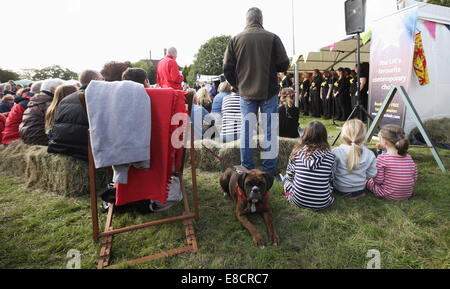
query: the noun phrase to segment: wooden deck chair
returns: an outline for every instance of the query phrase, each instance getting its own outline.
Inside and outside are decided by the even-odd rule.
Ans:
[[[192,185],[193,191],[194,213],[191,213],[183,180],[183,176],[184,162],[187,149],[183,149],[181,169],[179,173],[179,177],[184,205],[184,211],[182,215],[172,217],[153,221],[151,222],[133,225],[121,228],[114,229],[112,225],[112,220],[114,208],[114,204],[110,204],[107,216],[104,232],[99,232],[97,195],[96,188],[96,171],[91,146],[90,137],[88,142],[90,191],[93,237],[95,243],[102,237],[102,245],[97,269],[101,269],[110,266],[113,237],[116,234],[142,229],[151,226],[161,225],[178,221],[183,221],[186,236],[187,246],[181,247],[126,262],[129,264],[139,264],[147,261],[175,255],[190,251],[197,252],[198,248],[193,226],[192,219],[198,220],[199,216],[198,211],[198,205],[195,158],[194,141],[194,130],[192,122],[189,128],[189,125],[186,130],[190,129],[190,160],[192,171]],[[193,96],[192,92],[186,95],[186,104],[190,116],[192,110]],[[79,93],[79,99],[87,118],[85,93]]]

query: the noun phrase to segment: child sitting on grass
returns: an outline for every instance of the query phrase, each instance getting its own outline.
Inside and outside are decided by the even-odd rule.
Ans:
[[[343,143],[338,147],[334,148],[332,152],[335,156],[336,162],[335,168],[336,166],[335,176],[333,184],[336,193],[350,197],[350,199],[357,199],[365,196],[366,186],[367,180],[375,177],[377,173],[376,162],[376,158],[373,152],[363,145],[365,137],[365,127],[362,121],[357,119],[353,119],[346,122],[342,128],[341,139]]]
[[[294,147],[287,166],[286,176],[283,181],[286,197],[289,202],[299,207],[315,210],[320,210],[329,207],[334,201],[334,197],[332,191],[332,174],[335,158],[330,149],[327,137],[327,132],[325,127],[320,121],[312,121],[306,126],[300,142]]]
[[[407,154],[409,142],[400,126],[392,125],[386,125],[380,130],[379,137],[379,143],[376,148],[388,151],[378,156],[376,166],[378,171],[376,177],[367,181],[367,188],[376,195],[391,200],[404,200],[408,199],[412,196],[415,182],[417,181],[417,168],[411,156]]]

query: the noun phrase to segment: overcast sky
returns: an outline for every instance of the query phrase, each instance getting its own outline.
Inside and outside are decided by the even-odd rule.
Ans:
[[[192,64],[196,53],[201,45],[214,36],[238,34],[245,26],[245,14],[250,7],[257,6],[263,11],[265,29],[277,34],[283,41],[289,56],[293,55],[292,0],[171,0],[167,1],[137,0],[1,0],[2,43],[0,51],[0,68],[18,71],[25,68],[41,68],[56,64],[78,72],[88,68],[100,70],[104,63],[112,60],[133,62],[149,57],[149,50],[153,59],[162,59],[164,47],[175,46],[178,50],[178,62],[180,66]],[[323,47],[346,37],[345,30],[344,0],[294,0],[295,54]],[[367,0],[367,17],[366,26],[371,27],[369,22],[396,11],[396,0]]]

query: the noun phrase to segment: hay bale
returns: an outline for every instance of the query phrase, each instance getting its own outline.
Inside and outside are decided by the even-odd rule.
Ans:
[[[24,144],[20,139],[11,143],[7,146],[0,146],[0,173],[11,176],[24,177],[28,187],[55,192],[62,195],[69,196],[75,196],[89,193],[89,170],[87,162],[67,156],[47,153],[47,147],[43,146],[32,146]],[[96,173],[97,190],[102,191],[106,189],[106,185],[111,181],[111,176],[108,169],[98,169]]]
[[[198,169],[206,171],[224,171],[227,167],[223,164],[220,161],[204,148],[202,147],[202,143],[219,156],[232,165],[240,165],[240,155],[239,140],[223,144],[215,142],[211,140],[199,140],[195,142],[195,153],[196,165]],[[287,166],[288,160],[294,146],[299,140],[297,139],[279,138],[279,148],[277,168],[281,170],[285,170]],[[260,169],[262,165],[261,154],[261,147],[259,145],[253,150],[254,154],[255,166]],[[185,165],[190,166],[190,157],[188,152]]]
[[[26,159],[27,166],[26,171],[27,187],[43,189],[67,196],[75,196],[89,193],[89,167],[87,162],[68,156],[57,154],[51,154],[47,153],[47,147],[41,146],[31,146],[27,152]],[[107,169],[100,169],[96,171],[96,177],[97,191],[105,190],[107,184],[111,181],[111,177]]]
[[[424,125],[429,136],[433,142],[442,143],[446,143],[446,144],[450,143],[450,118],[442,118],[440,119],[431,119],[424,122]],[[413,136],[419,132],[419,129],[416,127],[410,132],[409,137],[411,143],[415,143]]]
[[[283,138],[279,138],[279,155],[277,163],[277,168],[280,170],[285,171],[287,167],[289,158],[292,152],[293,148],[300,140],[300,139]]]
[[[23,177],[25,174],[26,165],[25,156],[26,152],[30,146],[25,144],[20,140],[12,142],[7,146],[0,145],[0,172],[5,175],[20,177]]]

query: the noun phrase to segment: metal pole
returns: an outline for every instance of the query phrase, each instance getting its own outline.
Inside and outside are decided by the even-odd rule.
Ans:
[[[295,31],[294,14],[294,2],[293,0],[291,1],[292,5],[292,32],[293,48],[293,55],[295,55]]]
[[[294,65],[294,70],[295,92],[295,107],[299,108],[299,77],[298,66],[296,62]]]
[[[298,65],[296,61],[294,64],[294,71],[295,91],[295,107],[299,108],[299,78]],[[294,12],[294,2],[293,0],[291,1],[292,7],[292,31],[293,51],[293,60],[295,56],[295,31]]]
[[[357,91],[358,95],[357,100],[358,108],[360,104],[361,106],[361,100],[360,81],[360,34],[358,31],[357,36]],[[360,115],[360,120],[362,120],[363,113],[361,109],[359,109]]]

